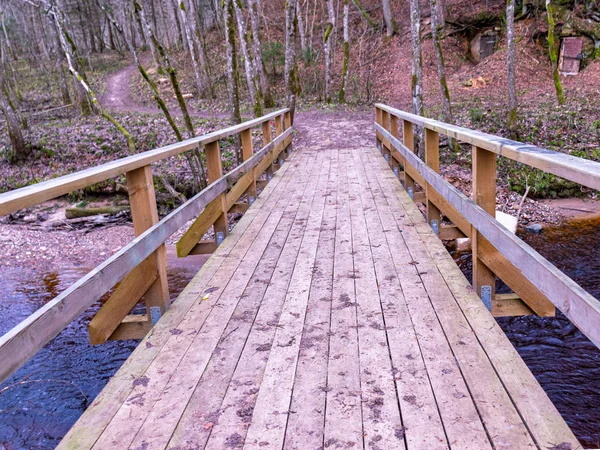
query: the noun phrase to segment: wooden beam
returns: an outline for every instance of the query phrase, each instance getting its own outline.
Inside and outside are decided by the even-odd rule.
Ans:
[[[425,129],[425,162],[431,169],[437,173],[440,173],[439,150],[439,137],[438,133],[427,129]],[[431,186],[427,182],[424,187],[426,195],[427,221],[431,226],[433,221],[437,221],[438,227],[438,231],[441,224],[441,217],[440,210],[430,201],[427,193],[431,191]]]
[[[192,250],[205,234],[213,225],[219,217],[223,214],[222,205],[223,204],[222,197],[224,195],[220,195],[208,205],[179,240],[176,245],[177,253],[177,257],[184,257],[189,255]]]
[[[535,314],[531,308],[524,302],[520,298],[517,294],[511,293],[513,294],[496,294],[496,297],[492,304],[492,315],[495,317],[507,317],[529,315]]]
[[[493,218],[495,218],[496,204],[496,154],[477,147],[473,147],[472,152],[472,190],[475,203],[479,206]],[[478,295],[482,298],[482,286],[491,286],[491,298],[493,303],[496,286],[496,277],[492,270],[481,260],[479,248],[485,239],[475,228],[472,234],[472,262],[473,266],[472,277],[472,283]]]
[[[68,175],[5,193],[0,195],[0,215],[6,215],[24,208],[67,194],[71,192],[112,178],[176,155],[239,133],[244,130],[258,126],[288,111],[290,111],[286,108],[243,123],[161,148],[145,152]],[[267,145],[270,141],[263,144]]]
[[[228,212],[232,214],[235,213],[245,213],[249,208],[249,207],[248,203],[238,202],[236,203],[235,203],[230,207]]]
[[[109,338],[111,340],[130,340],[144,338],[152,328],[152,321],[145,315],[130,315],[125,317],[123,321]]]
[[[403,143],[410,151],[414,152],[415,147],[414,138],[414,127],[412,123],[406,120],[402,120],[403,134]],[[411,175],[409,167],[407,167],[405,158],[402,162],[405,170],[405,182],[404,186],[407,190],[412,189],[414,193],[415,183],[414,179]]]
[[[136,267],[124,278],[107,301],[102,306],[98,312],[90,322],[88,326],[88,331],[91,345],[96,345],[105,343],[111,336],[119,326],[124,319],[138,303],[141,298],[152,285],[158,277],[158,273],[156,269],[156,256],[152,255]],[[147,315],[142,317],[147,319]]]
[[[195,245],[193,249],[190,251],[189,255],[195,255],[212,254],[217,250],[218,246],[216,241],[201,241]]]
[[[419,116],[396,109],[383,104],[376,104],[375,108],[383,110],[403,120],[432,130],[447,136],[533,167],[583,185],[596,190],[600,190],[600,163],[593,161],[550,150],[473,130],[468,129]]]
[[[219,179],[223,176],[221,156],[221,153],[218,141],[208,144],[205,148],[208,182],[211,183]],[[217,239],[218,233],[223,233],[223,238],[227,236],[228,232],[227,209],[226,198],[222,196],[220,199],[220,214],[214,223],[214,231],[215,239]]]
[[[456,225],[441,225],[439,231],[438,237],[442,240],[453,240],[467,237]]]
[[[253,149],[252,134],[251,130],[244,130],[241,134],[242,150],[242,154],[244,162],[245,161],[252,157],[254,152]],[[250,197],[256,198],[257,192],[255,170],[253,169],[249,174],[250,181],[249,185],[245,191],[247,198],[248,204],[250,201]],[[231,205],[231,202],[228,195],[228,206]],[[236,184],[240,184],[239,180]],[[233,201],[237,201],[237,197],[236,199]]]

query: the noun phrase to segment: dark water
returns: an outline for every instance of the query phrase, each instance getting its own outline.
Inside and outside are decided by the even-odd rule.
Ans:
[[[53,449],[134,349],[138,341],[111,341],[99,346],[90,346],[86,326],[99,308],[98,303],[91,307],[4,383],[0,384],[0,449]],[[0,274],[0,336],[5,333],[88,272],[81,268],[64,268],[59,271],[42,274],[27,270],[3,268]],[[168,272],[171,297],[175,298],[188,283],[196,271],[177,268]]]
[[[600,448],[600,351],[558,311],[556,318],[542,318],[535,316],[497,318],[498,322],[575,434],[585,448]],[[536,234],[520,231],[519,236],[596,298],[600,298],[600,219],[567,223],[561,227],[545,228],[542,233]],[[471,276],[471,254],[454,255],[467,277]],[[498,284],[498,292],[508,292],[506,286]]]

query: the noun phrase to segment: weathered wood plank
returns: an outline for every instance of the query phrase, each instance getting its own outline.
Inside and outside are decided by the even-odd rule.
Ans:
[[[177,257],[184,257],[188,255],[200,241],[206,232],[212,227],[215,222],[222,214],[222,194],[208,205],[188,229],[184,235],[179,240],[176,245],[177,253]]]

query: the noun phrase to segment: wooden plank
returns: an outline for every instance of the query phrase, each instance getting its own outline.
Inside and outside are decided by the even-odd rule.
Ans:
[[[130,315],[125,317],[112,334],[110,335],[109,340],[125,340],[140,339],[140,336],[144,337],[152,328],[152,322],[148,319],[147,315]]]
[[[497,154],[583,185],[596,190],[600,190],[600,163],[580,158],[512,140],[457,126],[418,116],[380,104],[375,104],[376,108],[380,108],[406,121],[432,130],[463,142],[479,147]]]
[[[248,210],[250,206],[248,203],[236,202],[229,209],[228,213],[232,214],[235,213],[244,213]]]
[[[200,241],[205,234],[222,214],[223,194],[222,194],[210,203],[192,224],[176,244],[177,254],[178,257],[184,257],[189,255],[194,248]]]
[[[270,352],[274,345],[275,334],[278,328],[289,285],[305,231],[309,211],[305,204],[313,198],[315,185],[309,175],[312,169],[317,170],[315,153],[309,158],[305,153],[297,164],[305,169],[306,178],[294,186],[289,186],[293,192],[292,199],[286,209],[285,215],[294,215],[294,223],[277,264],[273,278],[266,289],[265,298],[269,300],[261,309],[254,323],[244,350],[241,355],[222,402],[215,407],[211,406],[213,399],[198,396],[198,403],[186,415],[184,424],[178,428],[171,444],[175,445],[187,442],[204,442],[210,433],[206,448],[226,448],[230,440],[234,438],[241,442],[245,441],[249,423],[249,413],[254,411],[261,384],[264,377]],[[217,415],[219,420],[209,431],[200,427],[192,411],[197,411],[201,418]]]
[[[242,151],[243,160],[245,161],[251,158],[254,154],[252,138],[252,130],[246,130],[241,133]],[[253,170],[246,175],[250,178],[250,181],[246,187],[247,203],[250,203],[250,197],[256,198],[257,192],[256,181],[256,177],[255,170]],[[235,194],[229,193],[228,196],[228,202],[227,200],[228,207],[235,201],[239,200],[239,195],[234,201],[229,195],[230,194],[232,198]],[[239,180],[236,186],[241,183],[242,180]],[[245,180],[244,183],[248,183],[248,180]]]
[[[268,286],[274,273],[288,234],[294,222],[294,213],[299,207],[297,202],[289,202],[283,215],[283,208],[279,208],[278,214],[281,218],[265,246],[265,250],[258,255],[248,253],[222,292],[220,299],[215,299],[217,307],[206,320],[197,337],[190,347],[165,389],[163,394],[147,417],[131,444],[133,448],[144,445],[149,449],[156,448],[164,448],[168,444],[176,448],[177,432],[171,440],[171,433],[177,427],[183,432],[181,445],[193,441],[197,445],[204,444],[207,434],[206,432],[203,439],[196,435],[192,438],[192,429],[204,428],[206,421],[198,421],[199,417],[210,412],[214,412],[220,405],[247,339]],[[210,335],[204,331],[214,326],[224,327],[215,344],[216,353],[209,349],[206,338]],[[222,323],[215,323],[217,318],[213,316],[219,308],[226,308],[228,303],[233,303],[234,310],[229,319]],[[188,362],[196,361],[207,351],[209,357],[205,369],[193,374],[197,366],[187,367]],[[180,404],[173,406],[173,397],[182,400]],[[236,285],[241,289],[236,294],[232,287]],[[184,326],[178,325],[184,334],[188,331]],[[190,325],[194,328],[194,321],[190,321]],[[232,275],[223,274],[224,278]],[[187,387],[193,385],[192,390]]]
[[[299,211],[306,210],[305,225],[302,238],[283,306],[260,388],[257,396],[253,414],[246,436],[244,447],[248,449],[282,449],[289,414],[282,413],[290,410],[291,400],[300,348],[301,338],[303,332],[312,276],[322,224],[329,167],[323,160],[323,154],[318,154],[316,170],[320,165],[324,170],[320,170],[320,177],[309,181],[314,196],[306,196],[300,204]]]
[[[198,255],[213,254],[217,250],[219,246],[217,242],[212,240],[202,240],[193,247],[189,253],[189,255]]]
[[[176,231],[198,215],[209,203],[226,190],[228,181],[246,172],[257,165],[267,153],[291,136],[292,129],[288,129],[279,137],[262,149],[251,158],[209,186],[138,237],[69,288],[64,291],[0,338],[0,360],[4,361],[0,369],[0,382],[2,382],[92,304],[100,298],[113,286],[123,279],[126,274],[157,250]]]
[[[425,163],[437,173],[440,173],[439,150],[439,137],[438,133],[427,129],[425,129]],[[441,216],[440,211],[428,198],[427,194],[432,188],[427,184],[425,184],[426,202],[425,202],[427,210],[427,222],[431,225],[433,220],[437,221],[438,229],[441,225]]]
[[[502,382],[539,447],[543,448],[551,443],[570,445],[574,448],[580,447],[573,434],[508,339],[493,317],[483,308],[480,300],[470,287],[470,285],[441,242],[427,226],[416,226],[427,251],[436,264],[439,270],[489,358]],[[400,192],[399,197],[407,195]],[[408,205],[404,199],[404,205]]]
[[[207,178],[209,183],[211,183],[223,176],[221,153],[218,140],[207,144],[205,148],[207,172]],[[227,236],[229,230],[227,214],[228,209],[225,197],[221,197],[220,208],[221,213],[213,223],[215,240],[217,238],[217,234],[222,232],[223,238]]]
[[[419,214],[420,220],[424,222],[420,212],[411,201],[409,205],[402,204],[387,191],[391,189],[381,180],[375,179],[370,186],[373,191],[376,182],[379,186],[374,196],[381,199],[378,207],[380,219],[389,232],[385,233],[396,269],[424,360],[448,441],[451,447],[463,449],[477,449],[492,448],[465,378],[465,371],[467,367],[473,372],[474,366],[465,365],[465,370],[461,371],[460,360],[455,359],[456,350],[448,340],[447,334],[449,330],[443,325],[444,318],[434,305],[434,295],[426,289],[426,274],[432,271],[431,260],[415,255],[415,251],[423,245],[415,231],[413,223],[406,216],[410,209]],[[388,170],[383,171],[386,162],[373,153],[377,165],[382,168],[380,172],[386,178],[394,175]],[[473,351],[475,338],[469,333],[456,339],[464,339],[465,344]],[[365,164],[372,168],[373,163],[368,164],[369,156],[365,155]],[[442,291],[438,291],[435,295],[447,295]]]
[[[256,187],[255,180],[254,171],[252,171],[247,173],[239,179],[227,194],[226,197],[226,201],[227,209],[230,210],[232,206],[236,203],[241,196],[245,194],[252,195],[256,198]]]
[[[364,194],[369,187],[360,169],[364,163],[360,158],[361,149],[350,152],[347,158],[350,202],[358,207],[350,208],[351,220],[352,248],[354,264],[353,276],[355,287],[355,294],[353,299],[356,304],[358,328],[359,358],[363,432],[364,440],[369,448],[405,449],[404,429],[400,415],[399,400],[396,394],[394,379],[394,371],[388,346],[387,329],[380,297],[378,294],[380,283],[376,276],[373,246],[379,245],[369,231],[367,223],[376,213],[374,202]]]
[[[478,205],[493,218],[495,218],[496,204],[496,154],[478,147],[473,147],[472,152],[472,182],[473,200]],[[479,248],[485,239],[474,227],[471,238],[472,240],[472,262],[473,266],[472,277],[472,284],[477,294],[483,299],[482,288],[487,285],[491,290],[491,300],[495,299],[496,283],[496,278],[494,272],[481,260]]]
[[[524,302],[520,298],[517,294],[511,293],[513,294],[496,294],[496,297],[493,302],[492,313],[493,317],[507,317],[529,315],[535,314],[531,308]]]
[[[290,179],[278,176],[261,194],[251,209],[246,213],[214,255],[204,264],[202,268],[163,317],[135,350],[84,414],[71,429],[59,446],[60,449],[69,449],[90,448],[100,435],[132,390],[132,380],[143,377],[147,368],[164,347],[165,343],[173,336],[172,331],[193,307],[199,307],[196,296],[211,287],[211,283],[215,274],[221,271],[228,272],[235,269],[271,213],[272,207],[286,191],[285,187]],[[295,170],[295,166],[288,166],[279,173],[284,174],[289,169]],[[282,181],[284,189],[276,189]]]
[[[385,179],[389,181],[383,193],[392,208],[392,214],[402,231],[402,236],[406,242],[411,256],[418,264],[416,269],[429,298],[447,341],[458,364],[464,381],[468,387],[464,395],[471,396],[478,415],[486,428],[479,437],[487,440],[486,433],[495,448],[513,449],[535,449],[536,445],[513,404],[487,355],[469,325],[455,299],[445,282],[437,267],[437,260],[431,257],[421,237],[421,232],[436,236],[424,222],[423,217],[390,173],[385,173]],[[482,443],[477,444],[469,439],[458,448],[481,448]],[[436,376],[446,377],[443,371],[435,373],[429,372],[433,384]],[[481,314],[488,314],[481,301],[478,306]],[[383,163],[379,160],[379,166],[384,167]],[[384,182],[380,180],[380,185],[384,187]],[[448,433],[448,423],[444,421]],[[469,417],[463,415],[460,420]],[[372,153],[372,159],[377,157]],[[415,327],[419,321],[415,320]]]
[[[0,215],[5,215],[16,211],[69,193],[75,190],[116,177],[125,173],[151,164],[213,142],[239,133],[245,129],[249,129],[261,125],[262,123],[286,112],[289,109],[282,109],[258,118],[230,127],[164,147],[135,155],[75,173],[5,193],[0,195]]]
[[[442,240],[453,240],[467,237],[460,229],[457,225],[441,225],[439,231],[438,237]]]
[[[361,199],[371,212],[365,216],[375,267],[379,292],[393,367],[392,372],[402,416],[402,423],[407,448],[440,449],[449,448],[446,436],[421,349],[419,345],[399,276],[392,254],[399,246],[405,247],[398,234],[389,234],[397,227],[382,196],[377,182],[372,180],[379,174],[370,166],[368,170],[358,172],[362,183],[366,183],[366,188],[361,191]],[[364,165],[362,156],[355,155],[356,164]],[[409,295],[412,290],[406,289]]]
[[[333,271],[337,217],[336,210],[339,164],[337,151],[327,151],[330,167],[325,206],[312,278],[309,297],[296,374],[284,444],[283,448],[289,450],[302,450],[308,448],[319,448],[324,443],[324,431],[323,426],[326,407],[327,385],[327,370],[329,355],[329,341],[333,280],[331,275]]]
[[[341,226],[337,227],[335,241],[331,327],[329,343],[329,357],[327,391],[327,403],[325,419],[324,442],[334,443],[336,447],[349,448],[362,445],[363,433],[360,376],[360,369],[357,363],[359,351],[358,342],[355,292],[354,287],[354,266],[352,252],[352,238],[350,220],[350,205],[347,181],[347,165],[345,159],[349,154],[340,151],[339,178],[337,205],[337,221]]]
[[[108,300],[104,303],[98,312],[90,322],[88,326],[88,331],[90,339],[90,344],[95,345],[102,344],[106,342],[124,319],[136,305],[144,294],[150,287],[158,277],[156,266],[156,256],[152,255],[136,267],[127,275],[115,290]],[[147,316],[143,316],[147,320]]]
[[[150,381],[145,385],[135,385],[126,400],[121,406],[92,448],[103,449],[118,443],[122,446],[130,446],[139,434],[158,439],[150,431],[149,425],[158,420],[167,429],[173,430],[180,418],[187,401],[202,374],[250,279],[255,268],[281,219],[283,213],[281,209],[272,212],[237,266],[235,270],[218,272],[211,282],[213,289],[208,299],[202,300],[203,293],[196,294],[197,303],[176,326],[177,332],[173,334],[157,357],[148,367],[143,375]],[[135,401],[141,396],[145,399],[143,403]],[[173,402],[173,397],[182,401]],[[169,439],[169,435],[162,437]]]

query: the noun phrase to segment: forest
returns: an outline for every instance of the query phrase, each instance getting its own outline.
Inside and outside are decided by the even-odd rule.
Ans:
[[[331,0],[249,1],[235,0],[148,0],[126,1],[102,0],[3,0],[1,6],[1,104],[4,120],[0,190],[6,191],[95,163],[192,137],[214,125],[212,119],[238,124],[244,116],[259,116],[271,107],[288,105],[300,110],[319,109],[364,110],[375,101],[386,101],[415,113],[516,138],[591,159],[599,158],[600,118],[594,96],[599,85],[600,13],[598,2],[591,0],[476,1],[450,0],[407,1]],[[158,172],[167,192],[186,195],[205,184],[203,155],[186,155],[188,177]],[[539,197],[572,196],[572,186],[558,186],[554,180],[522,173],[514,166],[505,169],[511,188],[521,193],[530,183]],[[567,40],[576,39],[575,57],[562,55]],[[443,153],[452,162],[465,156],[459,148]],[[576,69],[576,75],[564,75],[567,62]]]

